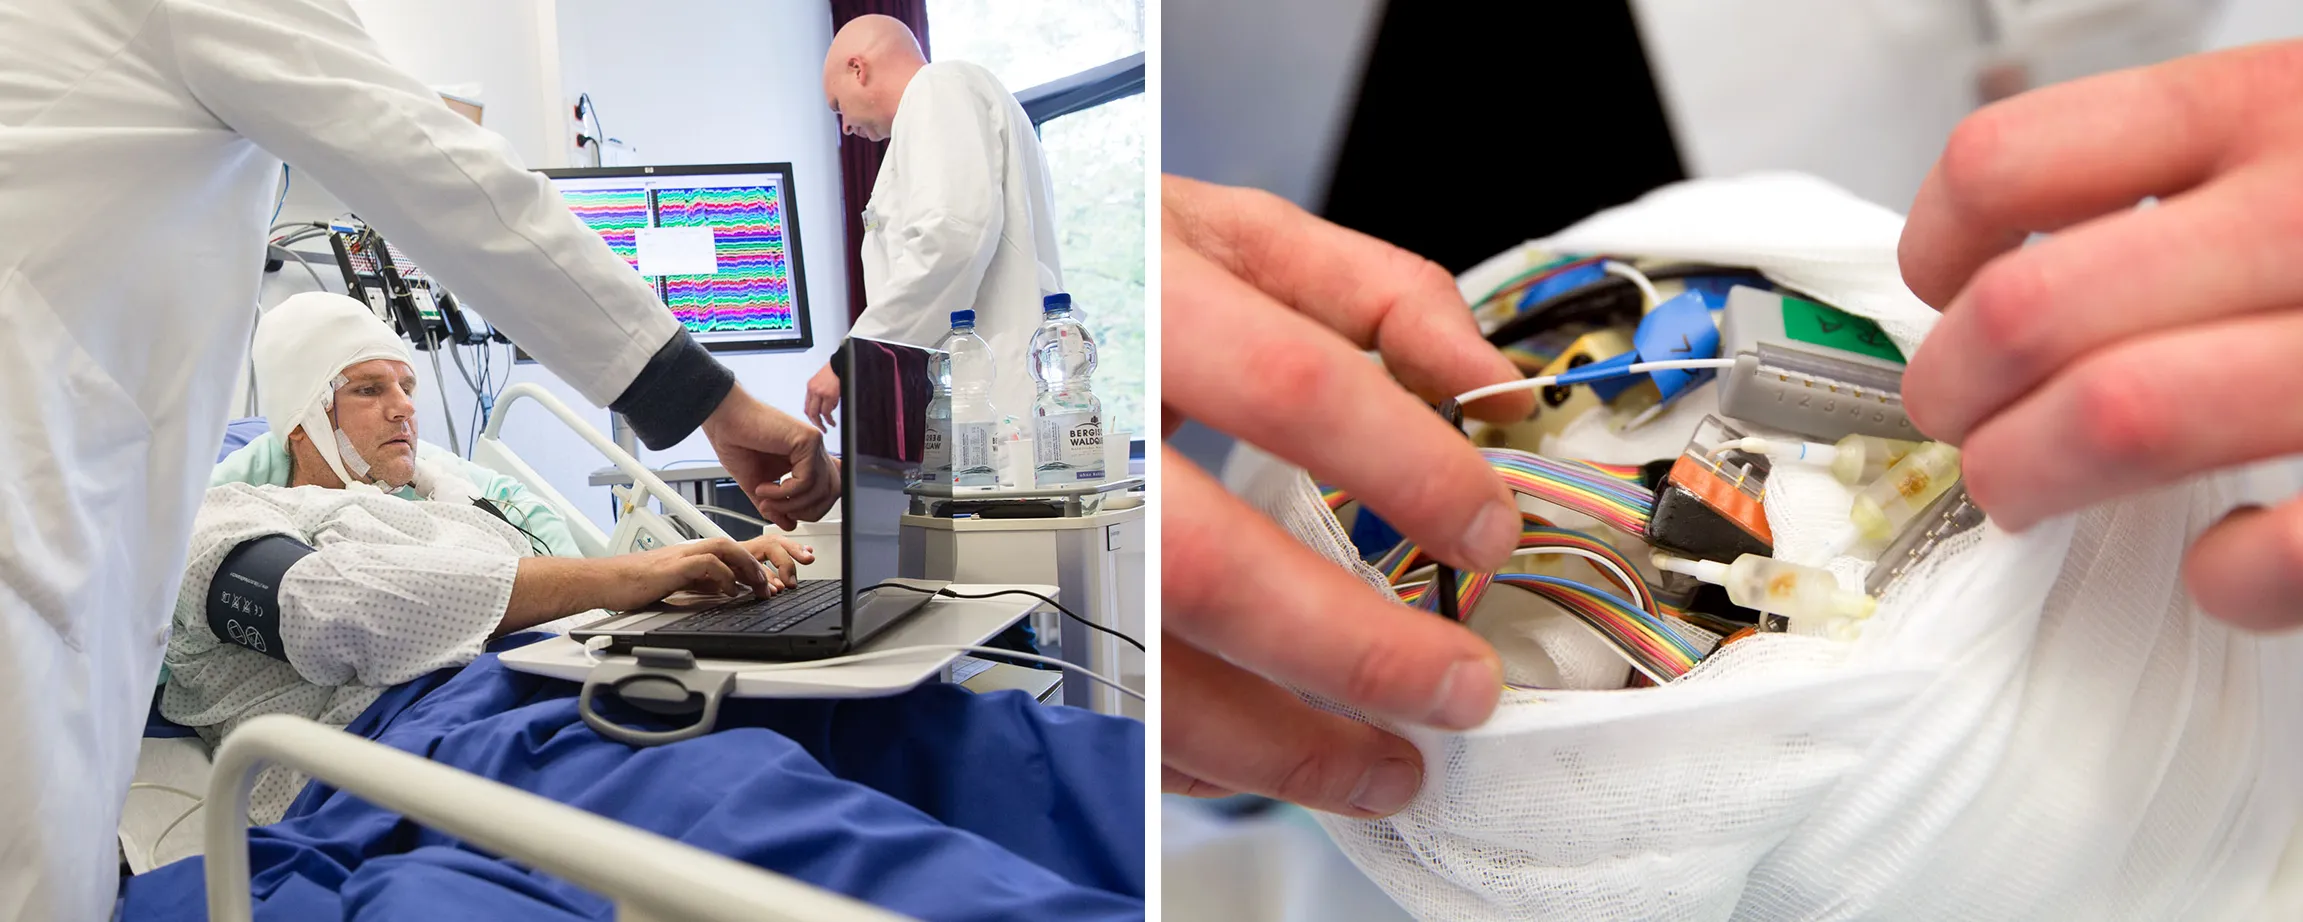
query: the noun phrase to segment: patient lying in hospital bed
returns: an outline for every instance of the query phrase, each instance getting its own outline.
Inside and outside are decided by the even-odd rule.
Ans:
[[[256,714],[291,712],[905,913],[931,918],[1141,918],[1143,732],[1140,723],[1038,705],[1019,693],[979,697],[941,684],[876,701],[730,701],[713,734],[645,751],[600,738],[576,717],[574,684],[507,671],[492,654],[544,636],[522,630],[594,608],[636,608],[679,589],[727,590],[746,580],[769,592],[791,583],[809,552],[781,537],[683,546],[616,558],[575,559],[565,524],[515,482],[415,441],[410,376],[395,337],[354,301],[281,306],[259,329],[256,366],[274,431],[225,459],[198,516],[169,648],[161,712],[214,743]],[[281,768],[260,775],[252,803],[252,846],[257,897],[283,918],[330,918],[377,905],[413,915],[433,905],[484,918],[600,918],[608,904],[577,888],[474,853]],[[132,880],[123,919],[197,918],[200,867],[194,858]],[[296,406],[299,378],[320,379],[311,406]]]

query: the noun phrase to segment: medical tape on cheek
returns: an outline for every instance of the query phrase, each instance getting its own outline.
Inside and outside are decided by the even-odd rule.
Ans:
[[[207,626],[220,641],[238,645],[287,663],[288,657],[280,632],[280,588],[285,576],[295,563],[317,552],[314,548],[286,535],[272,534],[243,542],[228,553],[211,582],[205,607]]]
[[[348,383],[348,378],[339,373],[329,380],[324,398],[324,410],[330,412],[330,425],[338,451],[340,461],[355,480],[369,478],[371,467],[353,446],[346,434],[336,426],[333,414],[334,394]]]

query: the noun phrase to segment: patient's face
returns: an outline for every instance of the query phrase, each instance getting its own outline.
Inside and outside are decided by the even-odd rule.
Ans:
[[[402,486],[414,481],[416,429],[414,396],[417,388],[412,366],[396,360],[377,359],[349,367],[342,373],[348,382],[334,393],[335,422],[371,468],[371,479]]]

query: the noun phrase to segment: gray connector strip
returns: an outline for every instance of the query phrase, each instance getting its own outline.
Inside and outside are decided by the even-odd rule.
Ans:
[[[1934,553],[1949,539],[1979,527],[1985,519],[1984,512],[1970,500],[1962,481],[1946,491],[1933,502],[1889,544],[1865,580],[1865,592],[1877,598]]]
[[[1852,433],[1915,441],[1926,439],[1911,423],[1900,398],[1901,374],[1762,342],[1754,350],[1735,355],[1735,365],[1721,374],[1719,411],[1722,415],[1827,441],[1833,441]]]

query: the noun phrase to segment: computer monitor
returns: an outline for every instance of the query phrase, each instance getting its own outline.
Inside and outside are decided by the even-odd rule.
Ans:
[[[805,350],[813,345],[791,164],[785,163],[621,167],[542,170],[577,217],[594,230],[656,289],[658,295],[699,342],[715,352]]]

